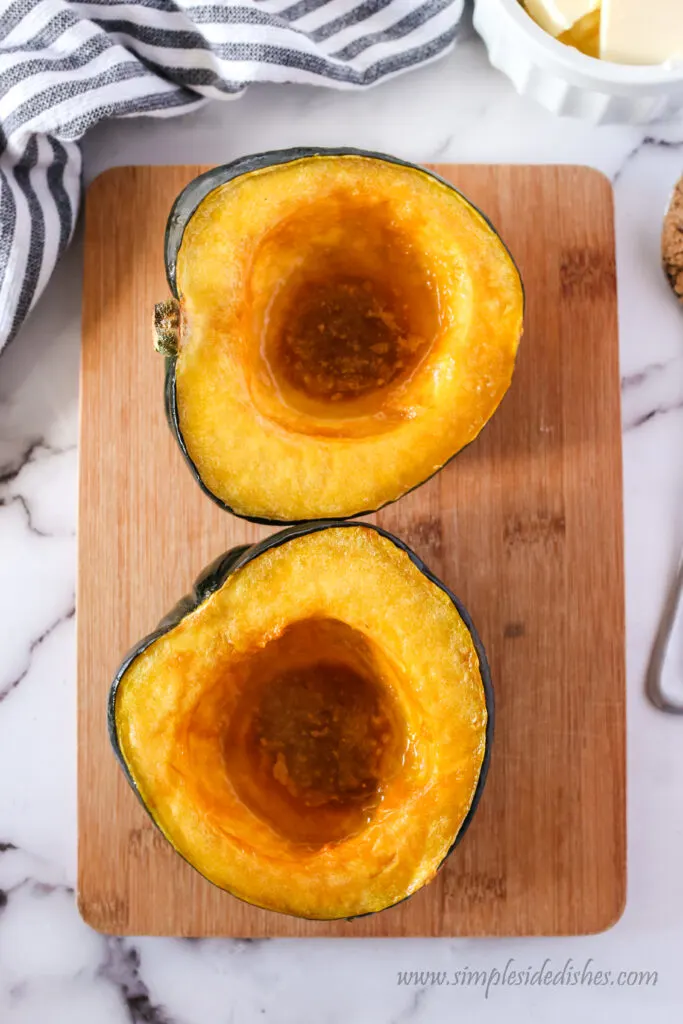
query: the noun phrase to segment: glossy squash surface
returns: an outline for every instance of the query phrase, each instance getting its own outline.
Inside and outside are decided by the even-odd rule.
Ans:
[[[497,407],[510,383],[522,328],[523,292],[516,265],[490,223],[454,188],[426,170],[385,157],[348,151],[295,151],[255,157],[196,179],[179,199],[169,222],[167,253],[169,278],[178,300],[178,327],[169,347],[167,394],[169,417],[185,455],[204,489],[224,507],[256,521],[283,522],[350,517],[379,508],[421,483],[476,437]]]
[[[289,529],[251,548],[228,553],[205,573],[194,592],[124,661],[111,690],[109,721],[112,742],[129,779],[152,818],[177,851],[210,881],[254,905],[303,917],[331,919],[378,911],[410,895],[432,878],[472,816],[484,782],[491,738],[492,693],[486,657],[466,612],[456,600],[396,538],[370,525],[337,523]]]

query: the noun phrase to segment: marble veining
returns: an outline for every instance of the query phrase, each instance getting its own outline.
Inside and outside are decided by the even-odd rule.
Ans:
[[[66,612],[58,617],[55,621],[49,624],[35,639],[30,642],[28,650],[28,658],[25,666],[19,674],[3,687],[0,691],[0,703],[7,698],[12,691],[25,679],[30,670],[34,653],[56,629],[75,617],[75,598]],[[38,537],[46,535],[38,533]]]
[[[140,954],[136,947],[126,943],[122,938],[110,937],[106,940],[104,958],[97,971],[98,976],[112,984],[118,991],[128,1011],[131,1021],[147,1024],[179,1024],[178,1019],[172,1017],[166,1007],[151,1000],[148,987],[140,977]]]
[[[99,126],[83,143],[86,182],[116,163],[221,163],[244,153],[293,145],[355,145],[422,161],[579,163],[596,167],[614,182],[624,443],[629,754],[629,898],[623,919],[605,935],[577,939],[260,941],[135,939],[96,935],[80,921],[75,904],[76,844],[76,764],[74,624],[78,371],[82,246],[80,230],[33,315],[0,360],[0,944],[0,1021],[4,1024],[250,1024],[264,1020],[278,1024],[435,1024],[457,1019],[498,1020],[603,1020],[671,1022],[681,1010],[680,951],[683,945],[683,723],[655,712],[643,697],[643,678],[654,632],[683,538],[683,315],[669,290],[658,261],[661,221],[674,181],[683,171],[683,125],[598,128],[579,122],[560,121],[515,94],[506,78],[491,69],[467,22],[453,56],[361,94],[291,87],[254,87],[235,103],[213,103],[177,120],[129,119]],[[509,959],[539,968],[547,957],[560,968],[568,957],[581,965],[592,957],[596,967],[657,969],[656,988],[497,988],[486,999],[479,987],[398,986],[397,971],[501,970]]]
[[[654,363],[622,378],[622,422],[624,433],[650,422],[653,418],[683,409],[683,352],[680,357],[661,362]],[[683,309],[681,317],[683,324]]]

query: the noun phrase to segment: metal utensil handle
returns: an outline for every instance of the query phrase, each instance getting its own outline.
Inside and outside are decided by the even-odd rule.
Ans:
[[[681,598],[683,590],[683,553],[682,553],[675,579],[670,591],[653,647],[646,679],[646,692],[649,699],[658,709],[670,713],[683,715],[683,703],[670,700],[664,693],[662,686],[662,677],[668,654],[674,629],[681,607]]]
[[[646,693],[651,702],[659,709],[665,712],[683,715],[683,702],[672,701],[663,693],[662,678],[680,608],[683,588],[683,555],[682,551],[676,576],[669,594],[652,650],[646,678]],[[683,304],[683,247],[681,243],[683,238],[683,176],[675,185],[664,219],[662,230],[661,247],[663,267],[676,298]]]

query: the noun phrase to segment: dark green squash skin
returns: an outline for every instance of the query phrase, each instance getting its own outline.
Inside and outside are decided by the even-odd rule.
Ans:
[[[468,612],[456,595],[443,583],[405,543],[388,531],[373,524],[341,520],[332,522],[317,522],[291,526],[253,545],[245,545],[233,548],[209,564],[196,580],[192,593],[183,597],[161,621],[155,630],[141,640],[126,655],[116,673],[110,688],[107,706],[107,728],[114,753],[128,782],[157,828],[157,824],[151,811],[145,803],[127,766],[119,743],[116,719],[116,701],[118,689],[126,673],[136,659],[159,638],[179,624],[183,618],[195,610],[223,585],[231,574],[262,554],[295,538],[326,529],[352,527],[372,530],[389,540],[407,555],[420,572],[445,593],[455,606],[471,637],[477,653],[484,691],[487,716],[484,757],[471,805],[455,838],[440,865],[439,870],[462,839],[474,816],[482,795],[489,768],[494,731],[494,692],[490,669],[483,644]],[[412,893],[381,910],[389,909],[411,898]],[[373,911],[347,919],[353,920],[383,911]],[[194,870],[202,874],[191,862],[187,861]]]
[[[525,295],[521,275],[513,256],[490,219],[450,182],[427,168],[386,154],[346,147],[338,148],[297,148],[273,151],[241,158],[203,173],[188,184],[174,202],[165,230],[165,263],[167,280],[173,296],[179,300],[176,277],[177,259],[185,229],[200,203],[215,189],[235,178],[254,171],[311,157],[357,156],[402,166],[430,176],[465,199],[480,215],[496,235],[517,270],[525,304]],[[256,517],[237,512],[211,491],[205,484],[186,447],[180,426],[176,387],[176,355],[165,356],[165,379],[164,392],[166,417],[174,437],[195,480],[205,494],[224,510],[253,523],[271,526],[298,525],[311,520],[293,520]],[[405,493],[409,493],[428,481],[470,445],[466,445],[431,474]],[[364,510],[344,518],[353,519],[374,513],[404,495],[373,508]],[[339,517],[317,517],[315,521],[329,523],[340,521]]]

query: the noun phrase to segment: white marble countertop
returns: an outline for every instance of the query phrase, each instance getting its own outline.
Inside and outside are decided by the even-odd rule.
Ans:
[[[236,941],[102,938],[80,922],[74,900],[76,861],[76,774],[74,620],[78,374],[82,246],[78,236],[26,326],[0,360],[0,955],[0,1020],[5,1024],[224,1024],[272,1021],[278,1024],[434,1024],[458,1019],[546,1021],[662,1021],[680,1020],[683,998],[683,720],[657,713],[643,697],[643,678],[652,638],[683,539],[683,320],[659,267],[659,228],[667,197],[683,166],[683,124],[666,129],[600,128],[556,119],[517,97],[508,82],[489,67],[482,47],[467,30],[454,55],[361,95],[295,87],[254,87],[238,102],[206,105],[200,112],[172,121],[130,120],[102,125],[84,141],[86,181],[113,164],[223,162],[245,153],[299,144],[348,145],[382,150],[417,161],[564,162],[595,165],[615,182],[623,387],[627,593],[629,888],[623,919],[604,935],[574,939]],[[430,985],[427,975],[408,986],[397,984],[397,971],[502,970],[511,957],[518,968],[562,968],[567,960],[589,970],[656,970],[657,984],[495,987]]]

